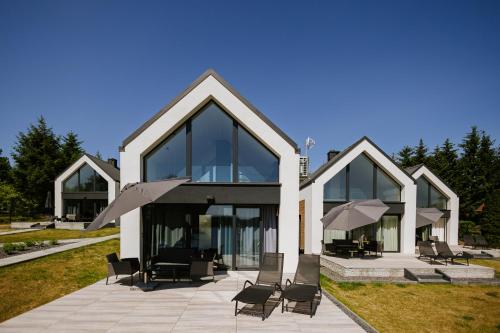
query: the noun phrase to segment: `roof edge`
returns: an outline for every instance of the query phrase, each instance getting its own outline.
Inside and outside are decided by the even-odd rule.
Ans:
[[[367,136],[364,136],[338,154],[329,161],[320,166],[310,177],[302,182],[299,186],[299,191],[311,184],[328,169],[339,161],[348,153],[365,141],[371,145],[390,161],[410,179],[415,183],[415,179],[406,171],[400,166],[384,151],[377,145]]]
[[[195,88],[209,77],[211,76],[214,78],[227,89],[253,112],[263,121],[269,126],[294,148],[297,153],[301,151],[296,143],[284,132],[244,97],[212,68],[209,68],[172,100],[149,119],[122,141],[122,145],[118,147],[120,152],[125,151],[125,147],[163,115],[167,112],[186,96]]]
[[[459,197],[458,195],[452,187],[445,181],[429,168],[426,164],[422,163],[421,163],[419,167],[415,169],[413,173],[412,172],[412,177],[416,180],[413,176],[417,171],[423,168],[429,172],[445,185],[455,196]]]

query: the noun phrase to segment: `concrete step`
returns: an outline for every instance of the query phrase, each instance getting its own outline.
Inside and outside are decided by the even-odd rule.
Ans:
[[[450,280],[443,274],[436,270],[432,268],[427,269],[405,269],[405,277],[406,277],[419,283],[450,283]]]

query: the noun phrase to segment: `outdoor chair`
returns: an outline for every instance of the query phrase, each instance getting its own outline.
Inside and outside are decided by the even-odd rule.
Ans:
[[[216,256],[216,249],[207,249],[202,252],[201,258],[196,258],[191,261],[190,270],[190,275],[191,281],[200,279],[203,277],[212,277],[212,281],[214,281],[214,260]]]
[[[323,255],[332,256],[334,255],[333,246],[333,244],[331,243],[326,243],[325,245],[324,241],[321,241],[322,247],[322,253]]]
[[[106,280],[106,285],[108,284],[108,280],[110,276],[116,276],[117,279],[119,275],[130,275],[131,280],[130,285],[133,286],[133,274],[139,271],[140,267],[138,258],[125,258],[121,260],[117,257],[116,253],[112,253],[107,255],[106,256],[108,264],[108,274]]]
[[[428,241],[421,241],[416,245],[418,245],[419,251],[419,257],[417,258],[428,258],[431,262],[434,261],[434,262],[439,259],[444,259],[438,254],[436,254],[433,248],[431,243]]]
[[[267,301],[277,290],[281,291],[281,285],[283,270],[283,263],[284,253],[264,253],[263,258],[255,284],[248,280],[245,281],[243,288],[231,301],[236,301],[235,310],[235,317],[238,313],[238,302],[241,302],[249,304],[262,304],[262,320],[264,320],[266,315],[265,312],[265,305]],[[247,283],[250,285],[247,288]]]
[[[439,237],[437,236],[429,236],[429,240],[431,243],[440,241],[439,240]]]
[[[454,259],[465,259],[467,263],[467,267],[469,264],[469,259],[473,259],[473,255],[469,253],[465,252],[460,252],[456,254],[453,253],[446,242],[436,242],[435,245],[439,256],[445,260],[445,264],[447,265],[447,261],[450,260],[453,265],[454,263]]]
[[[482,247],[484,249],[488,248],[488,244],[489,245],[487,241],[483,235],[476,235],[475,240],[475,246],[478,247]]]
[[[285,298],[287,301],[302,302],[310,302],[310,317],[313,317],[313,304],[318,291],[322,297],[322,292],[320,284],[320,256],[312,254],[303,254],[299,256],[299,261],[293,282],[287,279],[285,289],[281,292],[282,310],[282,314],[285,310]],[[287,302],[286,309],[288,312],[288,304]]]
[[[332,252],[333,252],[338,255],[339,254],[347,254],[351,251],[357,250],[358,248],[358,244],[356,244],[351,240],[340,240],[334,239],[336,240],[332,240]]]
[[[383,243],[375,240],[372,240],[365,244],[363,248],[364,252],[369,252],[367,253],[375,252],[376,257],[380,251],[381,257],[382,255],[383,247]]]
[[[464,246],[467,246],[475,248],[476,247],[476,243],[472,235],[468,234],[466,235],[464,235]]]
[[[172,277],[173,283],[181,274],[186,275],[190,275],[190,267],[192,263],[194,252],[194,250],[190,248],[161,248],[156,256],[153,257],[151,263],[152,278],[154,279],[160,275],[162,275],[170,273]]]

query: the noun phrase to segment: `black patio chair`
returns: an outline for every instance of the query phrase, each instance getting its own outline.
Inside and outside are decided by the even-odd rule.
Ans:
[[[383,243],[375,240],[372,240],[365,244],[363,248],[364,252],[369,252],[367,253],[375,252],[375,255],[378,256],[379,251],[381,256],[382,256],[383,247]]]
[[[284,253],[264,253],[263,258],[255,284],[248,280],[245,281],[243,288],[231,301],[236,301],[235,310],[235,317],[238,313],[238,302],[241,302],[249,304],[262,304],[262,320],[265,320],[265,305],[267,301],[277,290],[281,291],[281,285],[283,270],[283,263]],[[251,285],[247,287],[247,283]]]
[[[333,246],[333,244],[331,243],[324,243],[324,241],[321,241],[322,247],[322,253],[323,255],[332,256],[334,255]]]
[[[435,261],[439,259],[443,259],[440,255],[435,252],[430,242],[428,241],[421,241],[417,243],[419,250],[419,257],[417,258],[426,258],[430,260],[431,262]]]
[[[468,246],[474,248],[476,247],[476,243],[472,235],[468,234],[466,235],[464,235],[464,246]]]
[[[136,258],[123,258],[122,260],[118,259],[116,253],[112,253],[107,255],[106,256],[108,264],[108,274],[106,280],[106,285],[108,284],[108,280],[110,276],[116,276],[117,279],[119,275],[130,275],[131,282],[130,283],[131,287],[133,284],[133,275],[140,270],[139,260]]]
[[[318,291],[322,297],[322,290],[320,284],[320,256],[312,254],[303,254],[299,256],[299,261],[293,282],[287,279],[285,288],[281,294],[282,308],[282,314],[285,310],[285,298],[287,301],[302,302],[310,302],[310,317],[313,317],[313,304]],[[288,312],[288,304],[287,302],[286,309]]]
[[[489,245],[487,241],[483,235],[476,235],[475,238],[475,243],[476,247],[482,247],[483,249],[487,249]]]
[[[438,255],[445,260],[445,264],[447,265],[447,261],[450,260],[452,264],[454,264],[454,260],[457,259],[465,259],[467,263],[467,266],[469,266],[469,259],[473,259],[473,255],[469,253],[465,252],[459,252],[456,254],[450,249],[448,243],[443,241],[439,241],[435,243],[435,244]]]

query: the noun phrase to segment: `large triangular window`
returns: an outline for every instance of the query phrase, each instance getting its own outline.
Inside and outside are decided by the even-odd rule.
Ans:
[[[191,118],[177,131],[144,157],[145,180],[150,181],[185,176],[190,176],[193,182],[220,182],[224,183],[237,182],[279,182],[279,159],[231,117],[215,102],[210,102]]]
[[[106,180],[100,175],[91,167],[86,163],[82,166],[75,172],[63,182],[63,192],[106,192],[108,189],[108,184]]]

